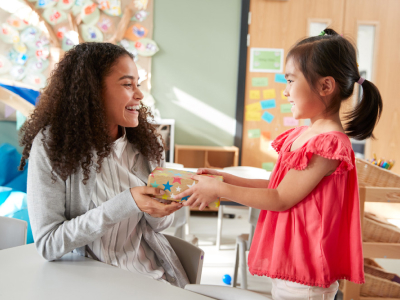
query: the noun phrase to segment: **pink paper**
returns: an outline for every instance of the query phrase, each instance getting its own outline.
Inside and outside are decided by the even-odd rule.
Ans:
[[[7,105],[5,105],[5,118],[8,118],[11,114],[15,112],[15,109]]]
[[[289,127],[293,126],[297,126],[299,125],[299,121],[295,119],[292,117],[284,117],[283,120],[284,126],[289,126]]]

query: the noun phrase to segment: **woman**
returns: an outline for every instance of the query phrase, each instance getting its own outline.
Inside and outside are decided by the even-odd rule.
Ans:
[[[46,260],[54,260],[73,250],[79,253],[121,268],[181,287],[188,283],[187,277],[177,257],[165,237],[159,232],[170,226],[173,220],[172,213],[182,207],[179,203],[164,205],[149,196],[162,192],[158,189],[146,187],[148,176],[155,167],[164,165],[164,152],[158,134],[148,120],[151,116],[146,107],[139,105],[143,95],[139,89],[137,69],[131,54],[121,47],[107,43],[82,43],[68,51],[52,72],[47,86],[41,95],[38,106],[23,127],[21,144],[24,148],[20,167],[21,171],[29,157],[28,182],[28,209],[37,250]]]

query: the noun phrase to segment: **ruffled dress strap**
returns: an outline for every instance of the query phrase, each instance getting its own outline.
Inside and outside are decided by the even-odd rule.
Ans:
[[[275,138],[271,144],[272,148],[276,150],[277,153],[280,153],[281,149],[285,142],[287,138],[294,130],[299,129],[297,128],[293,128],[284,132]]]
[[[283,152],[282,163],[291,169],[304,170],[307,166],[313,155],[315,154],[325,158],[342,161],[333,174],[341,173],[352,170],[354,167],[354,155],[349,138],[344,133],[338,132],[327,132],[313,137],[305,143],[302,147],[290,152]]]

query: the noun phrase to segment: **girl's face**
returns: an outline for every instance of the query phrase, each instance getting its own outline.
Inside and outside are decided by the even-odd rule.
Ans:
[[[296,66],[292,58],[289,58],[286,64],[286,72],[285,77],[288,83],[284,91],[284,95],[288,98],[288,100],[292,105],[292,111],[294,119],[308,119],[308,117],[312,121],[322,115],[326,108],[319,95],[312,90],[303,74]]]
[[[116,64],[112,67],[111,72],[104,80],[104,89],[103,94],[106,116],[111,136],[114,140],[118,138],[118,126],[125,127],[137,127],[139,123],[138,117],[139,113],[138,111],[140,102],[143,98],[143,94],[139,89],[138,79],[139,80],[137,67],[133,61],[129,56],[125,55],[117,60]]]

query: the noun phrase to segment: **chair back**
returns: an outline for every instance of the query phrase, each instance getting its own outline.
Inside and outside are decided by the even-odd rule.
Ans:
[[[13,247],[21,246],[26,244],[27,234],[27,227],[28,225],[26,221],[5,217],[0,216],[0,250],[1,250]]]
[[[252,241],[252,240],[255,230],[257,224],[260,211],[260,209],[258,209],[250,207],[249,210],[249,222],[251,226],[250,231],[248,242],[249,247],[250,246]]]
[[[190,243],[182,239],[169,235],[165,234],[165,236],[171,245],[173,249],[177,255],[184,269],[191,284],[199,284],[200,282],[202,271],[204,256],[204,251]]]

